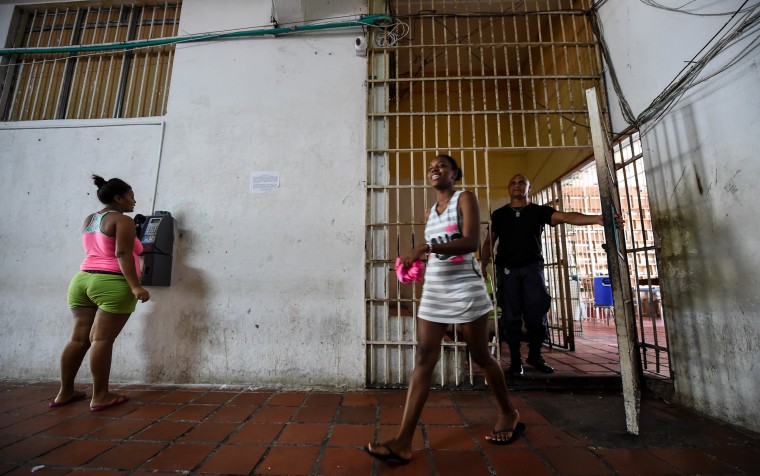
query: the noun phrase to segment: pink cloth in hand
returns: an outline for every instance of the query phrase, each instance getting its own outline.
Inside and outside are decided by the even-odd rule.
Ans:
[[[418,282],[422,281],[424,273],[424,265],[422,261],[418,260],[413,263],[411,267],[407,268],[402,265],[401,257],[397,258],[395,268],[398,279],[401,283],[406,284],[413,281]]]

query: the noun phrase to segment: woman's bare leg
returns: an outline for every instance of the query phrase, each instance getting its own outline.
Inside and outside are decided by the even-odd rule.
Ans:
[[[415,430],[420,418],[422,410],[429,394],[433,372],[440,356],[440,346],[447,325],[432,322],[417,318],[417,330],[418,344],[415,356],[415,365],[407,394],[404,411],[400,428],[395,438],[379,445],[368,445],[371,452],[381,454],[386,454],[388,448],[404,458],[411,458],[412,442]]]
[[[483,371],[486,377],[488,385],[497,401],[500,413],[494,429],[500,431],[514,428],[519,419],[519,414],[510,401],[503,371],[498,361],[490,353],[488,347],[488,315],[484,315],[475,321],[460,325],[462,332],[472,359]]]
[[[93,307],[78,307],[72,309],[74,320],[74,326],[70,340],[66,345],[61,355],[60,361],[61,377],[61,387],[58,394],[55,399],[55,402],[60,403],[68,401],[76,395],[74,384],[77,373],[90,346],[90,332],[94,321],[97,308]]]
[[[113,402],[119,396],[108,391],[113,346],[114,342],[129,318],[131,314],[114,314],[98,309],[90,335],[90,340],[92,344],[90,354],[90,368],[93,380],[93,394],[90,406],[99,406]]]

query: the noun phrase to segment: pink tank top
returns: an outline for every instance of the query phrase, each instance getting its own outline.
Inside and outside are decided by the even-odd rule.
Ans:
[[[108,211],[103,213],[96,212],[92,217],[90,222],[83,232],[83,243],[86,255],[84,260],[80,266],[80,270],[91,270],[108,271],[121,273],[122,272],[115,254],[115,237],[110,237],[101,232],[101,222],[103,217],[112,211]],[[135,236],[135,241],[132,252],[135,262],[138,279],[141,275],[141,269],[139,257],[143,250],[141,242]]]

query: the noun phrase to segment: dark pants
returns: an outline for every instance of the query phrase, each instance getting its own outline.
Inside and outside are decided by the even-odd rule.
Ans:
[[[527,333],[527,340],[529,344],[529,359],[534,359],[540,357],[542,343],[549,337],[547,313],[550,307],[551,298],[545,284],[543,263],[538,262],[524,267],[508,269],[497,266],[497,301],[502,311],[499,327],[500,338],[508,343],[511,358],[513,362],[520,362],[520,343],[522,336],[522,326],[524,322]]]

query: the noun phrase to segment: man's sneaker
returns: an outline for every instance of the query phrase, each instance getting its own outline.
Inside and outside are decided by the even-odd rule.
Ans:
[[[523,367],[522,360],[518,361],[512,361],[512,362],[507,372],[507,375],[514,378],[519,378],[523,377],[524,373],[524,369]]]
[[[539,356],[538,358],[528,358],[526,361],[527,364],[540,371],[549,374],[554,372],[554,368],[547,364],[543,358]]]

